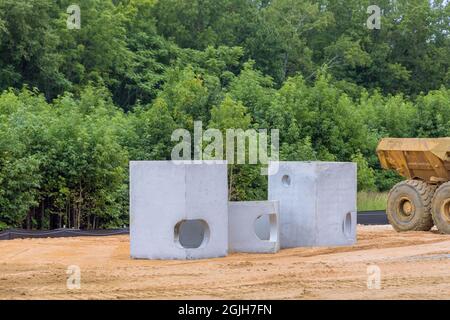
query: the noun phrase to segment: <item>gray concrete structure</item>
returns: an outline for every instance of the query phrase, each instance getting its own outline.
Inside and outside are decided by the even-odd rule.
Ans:
[[[132,258],[149,259],[193,259],[219,257],[227,255],[228,247],[228,202],[227,169],[226,163],[204,162],[200,164],[176,164],[171,161],[131,161],[130,166],[130,249]]]
[[[229,202],[229,252],[267,253],[273,253],[278,252],[280,248],[279,235],[279,201],[251,201],[249,202]],[[260,219],[263,223],[257,223]]]
[[[315,162],[278,162],[279,168],[277,173],[269,177],[269,200],[280,200],[280,236],[281,248],[311,246],[336,246],[351,245],[356,242],[356,204],[357,184],[356,175],[357,171],[355,163]]]

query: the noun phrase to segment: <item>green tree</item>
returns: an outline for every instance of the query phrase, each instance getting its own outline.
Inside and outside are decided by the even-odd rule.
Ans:
[[[369,167],[367,161],[362,154],[359,152],[352,157],[352,161],[357,164],[357,181],[358,191],[373,191],[376,189],[375,182],[375,174],[373,169]]]

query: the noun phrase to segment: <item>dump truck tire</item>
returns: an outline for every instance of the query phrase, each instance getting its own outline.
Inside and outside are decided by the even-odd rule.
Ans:
[[[432,205],[432,214],[434,222],[440,233],[446,234],[450,234],[450,181],[441,185],[436,191],[433,198]]]
[[[419,180],[408,180],[399,183],[392,188],[388,195],[387,214],[388,220],[395,230],[399,232],[406,231],[429,231],[434,225],[431,211],[433,195],[437,187]]]

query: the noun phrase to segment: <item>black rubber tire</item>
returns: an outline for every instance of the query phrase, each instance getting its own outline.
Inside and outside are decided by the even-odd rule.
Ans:
[[[446,234],[450,234],[450,181],[441,185],[436,191],[433,198],[432,205],[432,215],[434,223],[438,229],[440,233]]]
[[[419,180],[408,180],[399,183],[392,188],[388,195],[387,212],[387,216],[390,223],[396,231],[400,232],[409,231],[428,231],[434,226],[431,210],[432,201],[436,186],[424,182]],[[404,214],[402,205],[405,201],[409,201],[412,205],[412,212],[408,215]]]

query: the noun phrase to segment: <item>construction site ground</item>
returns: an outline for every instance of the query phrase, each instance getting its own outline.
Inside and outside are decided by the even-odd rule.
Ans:
[[[450,235],[440,235],[437,231],[397,233],[389,226],[358,226],[358,243],[351,247],[325,248],[302,248],[284,249],[276,254],[231,254],[227,257],[192,261],[132,260],[129,255],[129,236],[29,239],[0,241],[0,299],[423,299],[441,299],[450,297]],[[72,278],[68,279],[78,267],[80,272],[80,288],[72,288]]]

